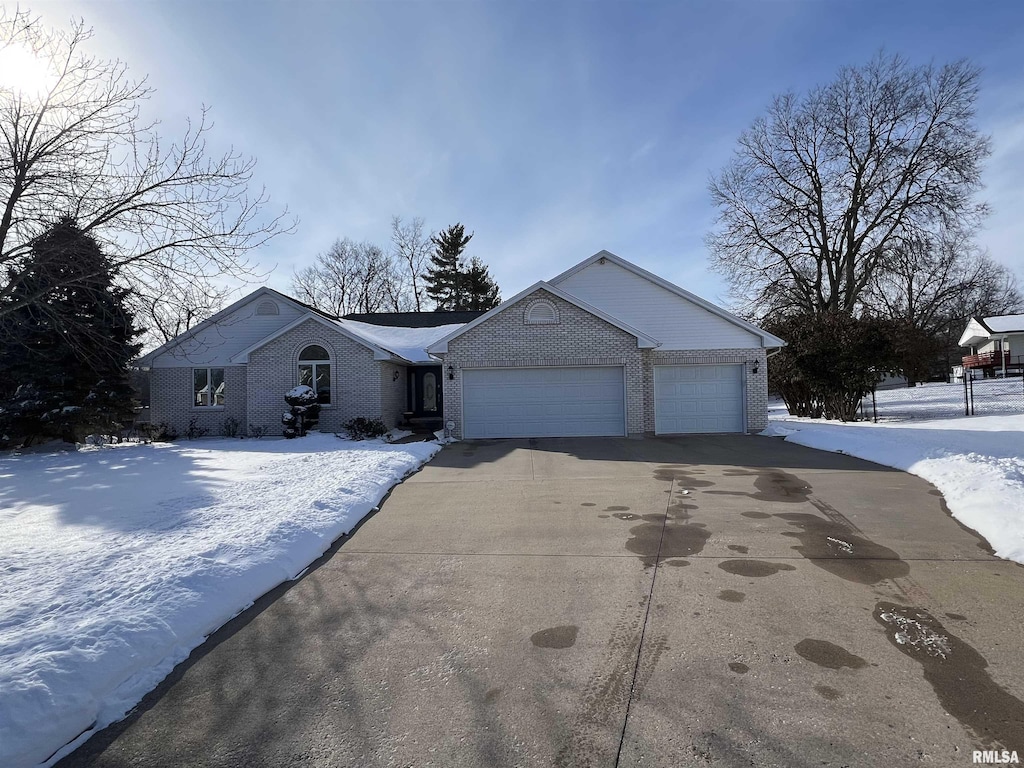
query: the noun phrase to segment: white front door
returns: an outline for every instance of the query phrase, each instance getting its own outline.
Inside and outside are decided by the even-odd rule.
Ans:
[[[655,434],[745,432],[743,364],[654,366],[655,416]]]

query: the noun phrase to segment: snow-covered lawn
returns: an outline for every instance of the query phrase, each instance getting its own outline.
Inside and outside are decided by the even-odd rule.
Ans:
[[[0,457],[0,766],[11,768],[54,762],[101,728],[123,716],[203,639],[274,586],[298,575],[341,535],[348,532],[379,503],[390,487],[438,451],[438,443],[390,445],[379,442],[357,443],[315,433],[297,440],[205,440],[192,443],[118,446],[57,454]]]
[[[879,421],[918,419],[956,418],[965,414],[965,385],[961,382],[952,384],[930,383],[910,389],[903,387],[877,391],[876,404]],[[1019,376],[1003,379],[978,379],[973,384],[975,415],[1016,414],[1024,413],[1024,383]],[[869,418],[873,414],[870,395],[865,401],[865,411]]]
[[[791,418],[782,404],[776,403],[770,408],[771,423],[765,435],[784,436],[786,440],[822,450],[837,451],[910,472],[932,483],[943,495],[953,516],[985,537],[1000,557],[1024,563],[1024,413],[997,415],[927,419],[920,416],[929,411],[956,412],[956,403],[963,404],[963,386],[956,384],[929,384],[911,389],[889,390],[886,394],[888,404],[918,418],[900,422],[891,421],[848,423]]]

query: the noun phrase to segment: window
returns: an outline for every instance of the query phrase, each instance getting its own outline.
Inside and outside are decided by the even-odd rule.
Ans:
[[[299,384],[309,386],[317,393],[319,404],[331,404],[331,369],[329,355],[326,349],[319,345],[312,345],[303,349],[299,355]]]
[[[279,315],[279,309],[277,304],[273,301],[269,300],[261,301],[257,306],[256,311],[256,315]]]
[[[558,315],[555,306],[549,301],[541,299],[533,302],[528,307],[525,320],[526,324],[558,324]]]
[[[225,380],[223,368],[198,368],[193,370],[193,407],[222,407],[225,403]]]

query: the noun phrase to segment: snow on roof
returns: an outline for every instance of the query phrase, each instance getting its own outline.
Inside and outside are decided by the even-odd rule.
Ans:
[[[983,318],[984,324],[994,333],[1009,333],[1024,332],[1024,314],[1017,314],[1015,315],[1007,315],[988,317]]]
[[[431,327],[416,328],[412,327],[380,326],[351,320],[341,319],[334,321],[352,333],[379,347],[411,362],[430,362],[435,360],[425,351],[431,344],[461,328],[464,324],[454,324]]]

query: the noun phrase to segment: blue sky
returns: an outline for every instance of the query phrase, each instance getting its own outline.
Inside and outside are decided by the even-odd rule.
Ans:
[[[978,124],[994,138],[983,197],[994,209],[980,243],[1024,277],[1024,2],[782,0],[699,2],[226,2],[93,1],[24,3],[53,25],[81,15],[97,32],[90,45],[95,52],[127,61],[135,75],[148,74],[157,93],[148,108],[172,136],[205,103],[213,108],[214,139],[258,158],[257,178],[277,203],[301,219],[295,234],[275,240],[252,256],[270,274],[265,283],[286,290],[293,269],[306,265],[338,236],[387,244],[391,215],[422,216],[435,231],[458,221],[476,233],[468,251],[488,263],[506,297],[605,248],[716,302],[729,303],[723,280],[708,270],[703,238],[715,219],[706,181],[727,162],[740,132],[762,113],[774,94],[827,82],[841,65],[864,63],[882,48],[923,64],[967,57],[984,69]]]

